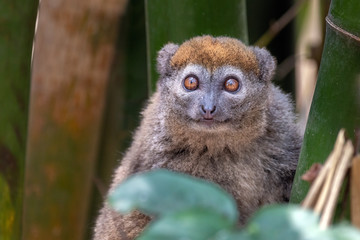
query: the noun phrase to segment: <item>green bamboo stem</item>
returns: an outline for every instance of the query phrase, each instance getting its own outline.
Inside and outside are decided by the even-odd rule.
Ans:
[[[21,231],[21,225],[23,190],[23,178],[25,159],[25,146],[27,131],[28,102],[30,83],[31,52],[38,1],[34,0],[28,1],[15,1],[1,1],[0,4],[0,239],[5,240],[16,240],[20,239]]]
[[[333,0],[326,20],[327,24],[324,48],[316,87],[309,116],[305,133],[303,145],[296,174],[292,192],[291,201],[297,203],[303,200],[309,188],[308,183],[301,181],[300,177],[314,162],[323,162],[329,154],[334,145],[337,134],[341,128],[345,128],[348,136],[354,139],[355,129],[360,127],[360,28],[360,20],[359,16],[360,8],[360,2],[356,0],[343,1],[339,0]]]

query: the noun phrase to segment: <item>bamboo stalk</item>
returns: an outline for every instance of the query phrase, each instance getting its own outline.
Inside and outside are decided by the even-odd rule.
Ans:
[[[92,180],[103,128],[102,123],[106,100],[106,91],[113,59],[118,30],[118,22],[124,11],[127,3],[125,0],[106,1],[94,0],[90,1],[84,0],[77,1],[65,0],[55,5],[53,1],[42,1],[40,6],[36,38],[34,45],[34,53],[31,83],[30,106],[26,155],[26,164],[22,239],[27,240],[50,239],[55,240],[59,239],[78,240],[85,239],[86,231],[89,227],[87,221],[91,192]]]
[[[325,158],[333,147],[333,143],[340,126],[346,129],[350,139],[354,139],[355,129],[360,127],[359,123],[360,111],[359,102],[360,90],[359,92],[360,60],[360,47],[359,40],[360,28],[359,21],[360,1],[356,0],[350,0],[346,1],[338,0],[332,0],[328,15],[326,19],[327,25],[323,53],[319,70],[318,77],[309,115],[300,156],[292,190],[291,202],[297,203],[303,200],[308,190],[308,183],[301,181],[300,177],[314,161],[318,161]]]

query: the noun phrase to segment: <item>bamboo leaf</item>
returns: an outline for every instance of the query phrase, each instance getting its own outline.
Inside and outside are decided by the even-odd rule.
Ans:
[[[236,205],[232,197],[215,184],[178,173],[174,173],[166,170],[157,170],[133,176],[129,178],[115,189],[109,196],[109,201],[115,210],[126,213],[136,209],[140,210],[147,214],[157,216],[171,213],[185,209],[197,207],[202,208],[209,208],[221,215],[225,216],[233,223],[237,222],[238,216]]]
[[[110,196],[109,202],[115,209],[124,213],[137,209],[148,215],[155,215],[150,224],[138,238],[142,240],[155,239],[189,239],[200,240],[204,239],[223,240],[266,240],[270,239],[285,240],[291,239],[296,240],[337,240],[360,239],[360,232],[349,225],[341,225],[323,231],[319,226],[319,216],[313,212],[296,205],[277,205],[267,206],[261,209],[251,218],[249,223],[242,229],[236,228],[236,219],[229,215],[238,211],[233,206],[226,208],[232,198],[223,193],[217,186],[208,182],[184,175],[164,170],[156,170],[133,176],[121,183]]]
[[[335,240],[351,240],[360,239],[360,231],[357,229],[353,227],[346,225],[341,225],[339,226],[333,227],[333,228],[329,230],[329,235],[333,236]]]
[[[313,212],[299,208],[298,206],[292,205],[287,206],[279,205],[273,205],[275,206],[266,207],[262,209],[254,215],[246,229],[249,232],[253,239],[261,240],[274,239],[280,240],[295,239],[317,239],[319,230],[317,226],[318,224],[318,217]]]
[[[155,239],[159,240],[178,239],[184,239],[199,240],[210,239],[214,237],[219,231],[224,231],[233,227],[233,223],[216,212],[209,210],[198,208],[193,209],[188,209],[183,211],[179,211],[172,214],[167,215],[161,218],[149,226],[144,232],[138,239],[141,240],[151,240]]]

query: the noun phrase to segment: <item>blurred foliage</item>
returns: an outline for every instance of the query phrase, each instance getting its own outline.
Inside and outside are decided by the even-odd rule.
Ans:
[[[126,212],[130,210],[139,209],[147,214],[156,216],[163,215],[182,210],[195,207],[206,207],[218,210],[218,214],[223,215],[232,222],[235,223],[238,218],[235,201],[224,191],[214,184],[201,180],[195,180],[195,178],[185,177],[183,175],[172,173],[166,170],[159,170],[155,172],[149,172],[145,174],[131,177],[117,188],[109,197],[109,201],[114,208],[119,211]]]
[[[233,199],[216,185],[190,176],[160,169],[136,175],[127,179],[114,190],[109,198],[109,203],[117,210],[125,214],[136,209],[154,218],[138,239],[143,240],[189,239],[196,240],[212,239],[217,240],[266,240],[270,239],[285,240],[291,239],[296,240],[348,240],[360,239],[360,231],[353,227],[345,224],[332,227],[325,231],[318,228],[318,217],[312,212],[294,205],[276,205],[264,207],[254,215],[243,229],[236,227],[237,221],[234,217],[238,215]]]

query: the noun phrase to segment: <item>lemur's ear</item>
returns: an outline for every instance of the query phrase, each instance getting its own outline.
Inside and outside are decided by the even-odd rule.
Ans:
[[[253,50],[255,54],[258,61],[260,72],[259,78],[264,81],[271,81],[275,73],[276,67],[276,59],[271,55],[269,51],[264,48],[254,47],[253,46]]]
[[[168,43],[158,52],[157,61],[157,69],[158,73],[162,76],[168,75],[171,71],[170,61],[172,56],[175,54],[179,47],[178,45],[172,43]]]

